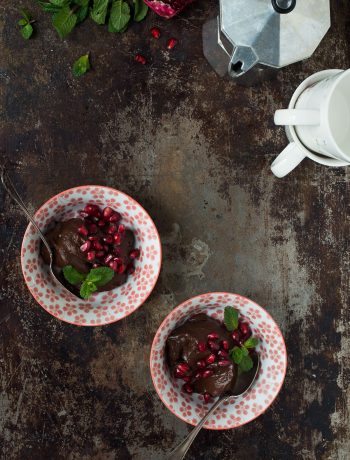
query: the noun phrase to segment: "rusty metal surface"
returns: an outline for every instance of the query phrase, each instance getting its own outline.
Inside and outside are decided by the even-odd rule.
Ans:
[[[215,0],[197,2],[180,17],[166,22],[150,14],[147,20],[119,37],[87,22],[63,42],[56,36],[46,15],[30,2],[25,2],[38,20],[36,38],[23,42],[15,23],[18,18],[15,1],[2,0],[0,7],[0,149],[18,164],[15,178],[32,211],[51,196],[74,185],[96,183],[116,187],[135,197],[152,215],[160,231],[165,254],[162,274],[153,294],[143,307],[127,319],[106,327],[80,328],[57,321],[36,304],[23,283],[18,252],[27,222],[0,189],[1,210],[0,367],[0,457],[5,459],[124,460],[158,460],[191,429],[163,407],[152,386],[148,365],[151,340],[162,319],[180,302],[195,294],[219,289],[245,294],[267,308],[281,326],[289,353],[289,366],[284,388],[271,408],[256,421],[238,429],[222,432],[202,431],[188,456],[189,460],[304,459],[348,460],[350,451],[349,382],[350,349],[349,314],[349,169],[331,169],[306,161],[283,181],[272,176],[269,165],[287,142],[282,129],[273,127],[273,110],[286,106],[297,84],[313,72],[326,68],[348,68],[350,63],[350,3],[346,0],[332,0],[332,28],[312,58],[278,72],[278,79],[253,88],[244,88],[216,76],[202,56],[201,26],[216,10]],[[89,49],[94,69],[81,79],[72,78],[70,68],[72,62]],[[148,30],[153,23],[162,27],[162,41],[148,40]],[[139,50],[151,60],[148,66],[135,65],[132,55]],[[176,36],[181,42],[171,53],[165,50],[165,37]]]

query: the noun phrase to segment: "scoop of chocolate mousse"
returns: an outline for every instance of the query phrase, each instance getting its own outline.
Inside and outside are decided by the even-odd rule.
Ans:
[[[217,363],[221,358],[217,356],[215,362],[207,365],[207,369],[214,371],[212,375],[208,377],[194,377],[201,369],[197,364],[199,361],[204,360],[211,354],[216,352],[206,347],[205,351],[200,351],[198,345],[201,342],[207,344],[208,340],[208,334],[216,333],[218,338],[215,343],[219,344],[224,340],[228,342],[229,349],[233,347],[233,341],[229,333],[224,326],[218,321],[204,314],[199,314],[190,318],[182,325],[172,331],[167,340],[166,345],[166,350],[169,367],[174,375],[177,364],[185,362],[190,367],[191,383],[194,391],[198,393],[208,393],[214,397],[222,394],[231,389],[233,389],[237,379],[237,366],[232,362],[225,366],[221,366]]]

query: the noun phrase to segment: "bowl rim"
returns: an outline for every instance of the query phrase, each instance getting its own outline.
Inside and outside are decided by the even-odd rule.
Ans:
[[[20,255],[22,276],[29,291],[38,304],[48,313],[59,320],[76,326],[85,327],[97,327],[115,323],[129,316],[141,307],[147,300],[153,291],[155,287],[159,277],[163,261],[163,257],[161,241],[158,230],[153,220],[141,204],[129,195],[117,189],[108,186],[96,185],[82,185],[69,188],[53,196],[44,202],[34,213],[33,217],[36,218],[37,214],[53,200],[68,192],[71,192],[80,189],[92,188],[105,189],[115,192],[117,192],[129,199],[143,210],[152,223],[154,227],[156,234],[160,252],[160,256],[158,272],[155,277],[154,282],[149,292],[136,308],[122,317],[111,321],[93,324],[84,324],[61,318],[46,308],[44,304],[30,287],[27,282],[24,275],[24,268],[23,264],[24,260],[23,255],[24,242],[27,237],[30,228],[32,224],[29,222],[23,235]]]
[[[264,413],[272,405],[279,394],[284,383],[288,365],[288,356],[284,338],[279,326],[270,313],[258,304],[247,297],[232,292],[222,291],[214,291],[200,294],[185,300],[176,307],[166,316],[157,330],[152,342],[149,363],[151,376],[153,385],[159,397],[168,410],[174,414],[178,418],[190,425],[197,426],[197,425],[178,414],[172,409],[168,405],[164,399],[155,382],[155,378],[152,371],[152,365],[155,343],[169,316],[174,312],[180,310],[186,302],[193,301],[207,295],[233,295],[237,297],[248,301],[264,311],[272,322],[276,325],[278,331],[278,335],[280,335],[284,349],[285,355],[285,366],[282,379],[275,396],[271,401],[269,405],[252,418],[239,424],[234,427],[227,428],[211,426],[206,426],[202,427],[209,430],[218,431],[238,428],[254,420]]]

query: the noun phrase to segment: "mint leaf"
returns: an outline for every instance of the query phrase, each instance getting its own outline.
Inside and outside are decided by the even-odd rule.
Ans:
[[[23,10],[20,11],[23,17],[26,21],[26,23],[29,23],[31,19],[31,17],[30,13],[26,10],[21,9]]]
[[[111,32],[123,32],[128,24],[130,20],[130,8],[127,2],[123,0],[117,0],[113,2],[111,9],[109,21],[109,25],[108,30]]]
[[[86,0],[86,4],[82,4],[76,14],[77,14],[77,23],[83,22],[86,18],[88,14],[89,10],[89,0]]]
[[[23,26],[27,25],[28,23],[27,19],[22,19],[18,21],[18,25]]]
[[[93,7],[91,11],[90,16],[97,24],[105,24],[109,0],[94,0]]]
[[[23,38],[27,40],[32,36],[34,30],[31,24],[27,23],[23,28],[22,26],[21,33]]]
[[[86,281],[95,283],[98,287],[100,287],[106,284],[110,281],[111,281],[114,275],[114,271],[110,268],[106,267],[98,267],[100,268],[91,269],[87,277]]]
[[[244,347],[248,348],[246,349],[254,348],[258,345],[259,341],[258,339],[254,337],[251,337],[244,342]]]
[[[252,359],[248,354],[246,357],[245,355],[239,364],[239,368],[241,372],[247,372],[253,368],[254,364]]]
[[[74,28],[76,24],[77,20],[76,14],[71,10],[69,6],[65,6],[53,15],[53,24],[56,30],[61,38],[65,38]]]
[[[230,356],[233,361],[237,364],[240,364],[244,356],[241,348],[236,346],[230,352]]]
[[[134,20],[137,22],[139,22],[143,20],[146,16],[148,11],[148,6],[142,1],[144,0],[133,0],[134,6]]]
[[[85,54],[75,61],[73,65],[72,71],[74,76],[77,77],[84,75],[90,68],[89,55],[90,54]]]
[[[85,299],[89,298],[91,294],[97,291],[97,287],[96,284],[90,281],[85,280],[82,285],[80,289],[80,296],[84,299]]]
[[[243,356],[247,356],[249,353],[248,349],[244,346],[241,347],[241,348]]]
[[[50,0],[50,3],[55,6],[61,7],[69,5],[70,1],[71,0]]]
[[[237,329],[238,325],[238,320],[239,314],[237,310],[236,310],[232,307],[225,307],[224,314],[224,322],[226,327],[228,331],[233,331]]]
[[[65,278],[70,284],[75,285],[76,285],[84,281],[86,277],[86,275],[79,272],[73,267],[73,266],[69,265],[63,268],[63,274]]]
[[[43,11],[47,12],[54,13],[58,12],[61,8],[60,6],[53,5],[52,3],[43,1],[41,0],[37,0]]]

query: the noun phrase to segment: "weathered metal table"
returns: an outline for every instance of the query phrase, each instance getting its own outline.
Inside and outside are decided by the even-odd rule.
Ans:
[[[201,26],[218,6],[213,0],[198,1],[179,18],[166,22],[150,14],[147,20],[118,37],[87,21],[62,43],[51,27],[49,17],[31,2],[26,2],[37,19],[37,37],[27,42],[22,39],[16,26],[18,11],[12,0],[2,0],[0,7],[0,147],[6,156],[20,163],[15,173],[20,189],[33,212],[46,198],[75,185],[96,183],[112,186],[131,194],[150,211],[160,231],[165,254],[162,274],[153,294],[143,307],[127,319],[106,327],[80,328],[57,321],[36,304],[22,281],[18,251],[27,222],[1,189],[0,381],[0,457],[6,459],[118,459],[155,460],[164,458],[164,452],[177,443],[191,429],[168,412],[156,395],[151,382],[148,365],[151,340],[162,319],[183,299],[210,290],[228,290],[246,295],[267,308],[282,327],[289,354],[289,368],[283,389],[272,407],[255,422],[235,430],[223,432],[202,431],[188,456],[189,460],[304,459],[348,459],[350,450],[349,388],[350,338],[348,299],[349,295],[350,169],[328,169],[308,161],[283,180],[274,178],[268,166],[286,143],[284,131],[273,126],[273,111],[286,105],[299,82],[313,72],[326,68],[348,68],[350,63],[350,3],[346,0],[332,1],[332,28],[311,60],[281,70],[278,79],[249,89],[218,78],[202,56]],[[93,70],[79,80],[72,77],[70,67],[74,59],[90,50]],[[149,27],[158,23],[163,33],[161,41],[149,40]],[[132,60],[138,50],[149,57],[149,64],[141,67]],[[179,38],[179,45],[170,53],[165,48],[165,38],[172,36]]]

